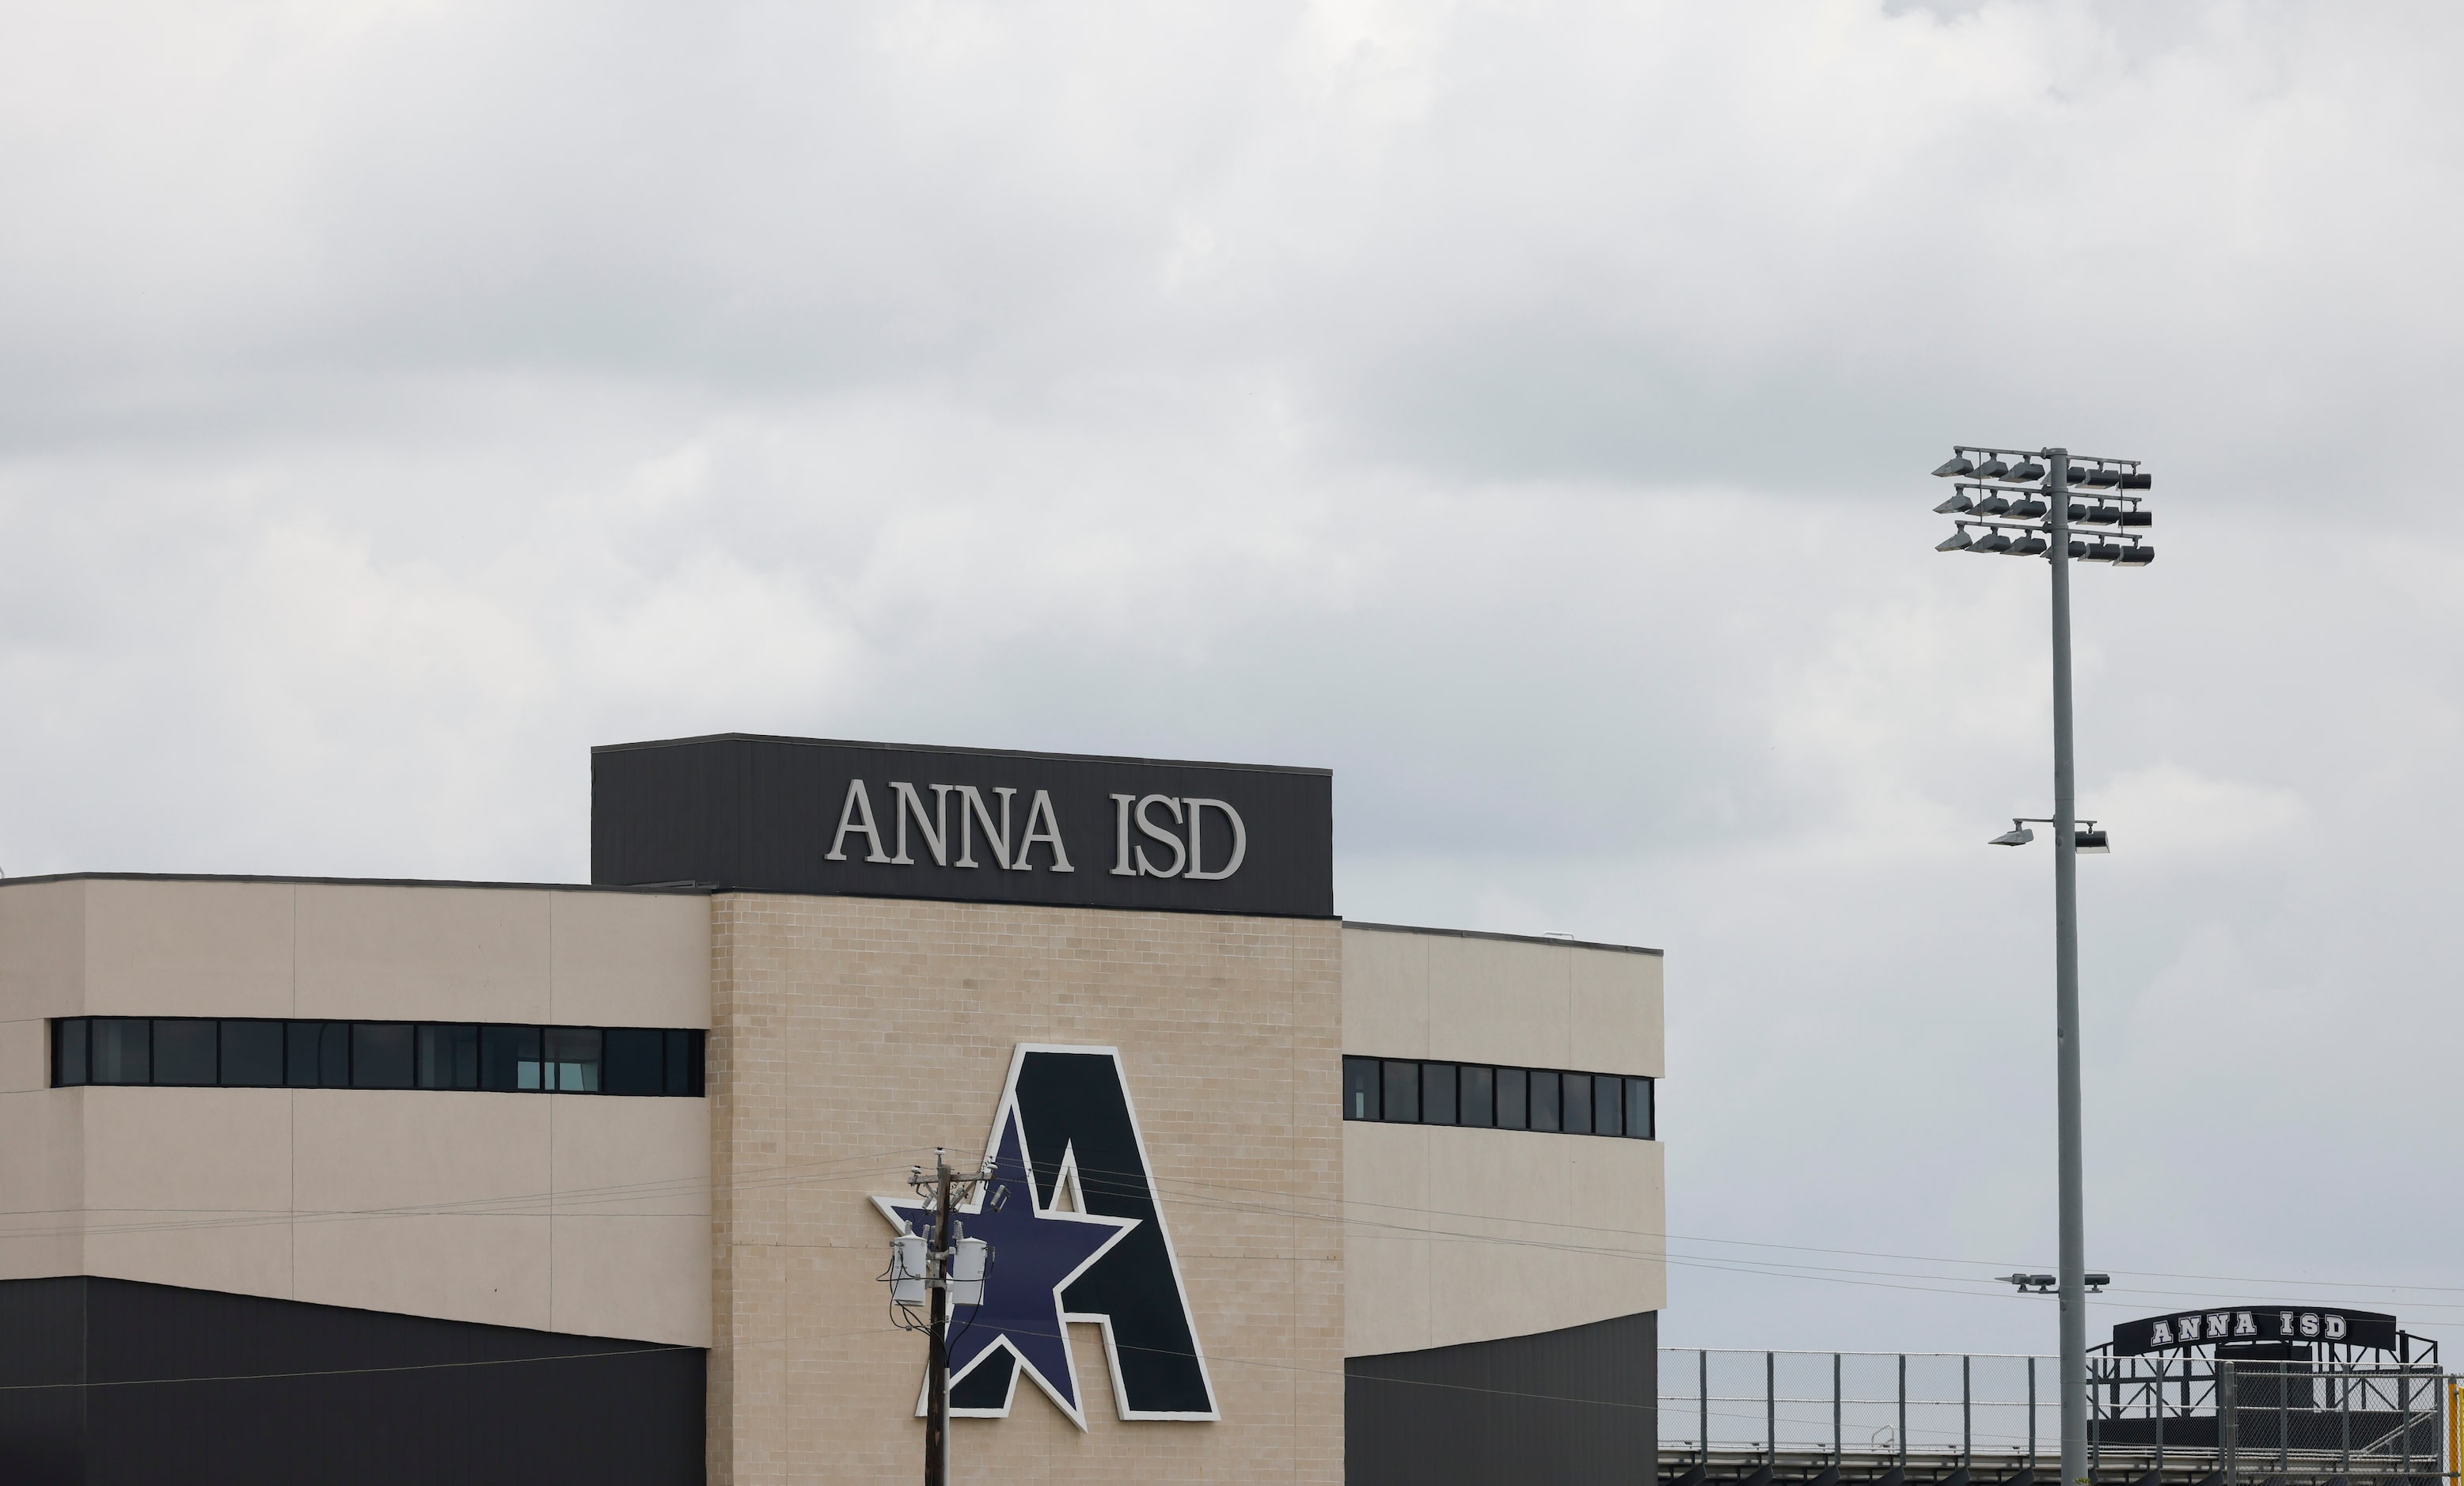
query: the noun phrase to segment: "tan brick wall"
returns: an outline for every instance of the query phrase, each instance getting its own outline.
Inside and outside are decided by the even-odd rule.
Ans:
[[[1097,1326],[1077,1326],[1073,1344],[1089,1429],[1082,1432],[1023,1379],[1008,1420],[956,1422],[952,1448],[955,1481],[1338,1481],[1342,1475],[1343,1332],[1339,1082],[1342,950],[1335,922],[727,893],[713,901],[714,1349],[710,1361],[711,1480],[722,1484],[911,1478],[921,1467],[922,1428],[913,1413],[923,1366],[922,1339],[891,1327],[882,1272],[890,1232],[868,1196],[903,1191],[906,1169],[946,1145],[956,1166],[978,1159],[1017,1042],[1119,1047],[1222,1417],[1218,1423],[1120,1422]]]

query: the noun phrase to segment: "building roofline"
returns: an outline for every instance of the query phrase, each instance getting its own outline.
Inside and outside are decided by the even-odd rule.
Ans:
[[[1376,931],[1491,940],[1664,957],[1664,950],[1581,940],[1554,935],[1534,935],[1365,922],[1346,919],[1344,927]]]
[[[603,893],[635,893],[709,896],[713,885],[686,883],[645,885],[594,885],[588,884],[256,874],[75,871],[24,877],[0,877],[0,888],[21,885],[89,881],[199,882],[461,888]]]
[[[1115,755],[895,743],[728,732],[723,733],[592,746],[592,754],[719,742],[750,742],[992,757],[1007,757],[1058,761],[1220,769],[1331,777],[1331,769]]]

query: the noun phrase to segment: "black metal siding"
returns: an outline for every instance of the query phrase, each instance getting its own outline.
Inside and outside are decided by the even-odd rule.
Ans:
[[[616,1486],[684,1486],[704,1481],[705,1353],[696,1349],[459,1322],[103,1278],[0,1281],[0,1379],[76,1385],[0,1394],[0,1478],[15,1486],[129,1486],[170,1481],[261,1486],[418,1486],[438,1481],[510,1486],[571,1480]]]
[[[1643,1313],[1566,1329],[1497,1341],[1346,1360],[1346,1486],[1432,1486],[1436,1483],[1541,1481],[1570,1485],[1652,1481],[1657,1472],[1657,1314]]]
[[[591,872],[595,885],[701,882],[725,889],[1331,918],[1331,776],[1323,771],[923,748],[725,734],[708,738],[603,747],[593,751]],[[850,838],[844,862],[827,861],[851,779],[863,778],[876,822],[893,846],[899,819],[891,781],[909,781],[929,802],[931,783],[977,786],[990,803],[999,785],[1015,788],[1013,839],[1021,838],[1035,791],[1048,791],[1073,869],[1052,872],[1046,847],[1035,847],[1033,871],[1004,871],[989,865],[979,843],[977,868],[938,865],[911,836],[912,865],[869,863],[863,838]],[[1117,875],[1116,793],[1222,799],[1240,811],[1248,848],[1239,871],[1222,881]],[[1223,823],[1211,817],[1207,864],[1221,863]],[[1133,841],[1160,859],[1166,848],[1133,831]]]

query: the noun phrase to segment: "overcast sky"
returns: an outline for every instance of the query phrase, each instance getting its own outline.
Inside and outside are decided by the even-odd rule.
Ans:
[[[0,96],[0,867],[584,880],[589,744],[728,731],[1322,765],[1336,771],[1338,908],[1353,918],[1639,942],[1667,951],[1672,1273],[1665,1340],[1683,1344],[2051,1351],[2053,1302],[1997,1296],[1976,1277],[2053,1265],[2050,855],[1982,843],[2051,800],[2044,567],[1941,554],[1931,468],[1960,440],[2138,457],[2155,472],[2156,565],[2077,574],[2081,804],[2116,844],[2082,866],[2090,1263],[2124,1277],[2096,1325],[2215,1296],[2372,1305],[2464,1345],[2456,862],[2464,822],[2464,529],[2454,499],[2464,11],[2445,4],[359,4],[11,6]]]

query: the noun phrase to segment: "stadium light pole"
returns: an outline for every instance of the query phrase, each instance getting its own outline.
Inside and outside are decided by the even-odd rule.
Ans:
[[[1935,512],[1965,518],[1937,549],[2047,557],[2051,574],[2055,789],[2054,817],[2057,955],[2058,1241],[2061,1486],[2090,1486],[2087,1450],[2086,1340],[2076,860],[2080,844],[2076,815],[2070,584],[2071,563],[2079,559],[2140,568],[2153,561],[2154,550],[2135,534],[2153,524],[2140,494],[2153,484],[2138,461],[2073,456],[2060,447],[2033,451],[1961,446],[1933,474],[1960,482]],[[2127,541],[2099,541],[2073,536],[2073,527],[2114,527]],[[2030,834],[2015,820],[2013,832],[1995,843],[2021,845]],[[2073,487],[2099,504],[2073,505]],[[1985,529],[1983,539],[1969,535],[1970,525]]]

